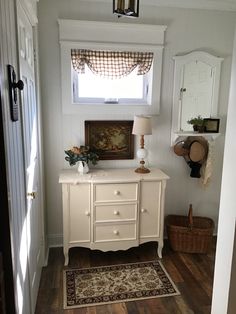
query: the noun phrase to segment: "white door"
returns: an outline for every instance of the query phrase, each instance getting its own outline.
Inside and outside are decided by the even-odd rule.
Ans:
[[[31,310],[33,314],[35,308],[41,272],[41,261],[42,223],[42,219],[40,207],[39,182],[38,133],[38,118],[36,98],[34,63],[33,30],[33,28],[24,11],[18,3],[17,12],[18,38],[19,52],[20,77],[24,83],[24,89],[22,94],[22,100],[21,104],[22,108],[22,115],[24,142],[25,168],[27,207],[26,211],[27,233],[28,262],[31,298]]]

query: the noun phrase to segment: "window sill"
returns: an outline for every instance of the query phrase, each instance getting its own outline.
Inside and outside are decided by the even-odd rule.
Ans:
[[[158,110],[157,109],[154,104],[150,105],[149,104],[125,103],[114,104],[98,103],[97,104],[91,103],[79,103],[81,104],[75,103],[77,104],[68,104],[67,106],[63,106],[63,114],[95,114],[97,115],[102,114],[100,115],[109,114],[124,114],[133,115],[134,113],[138,115],[140,114],[151,115],[156,115]]]

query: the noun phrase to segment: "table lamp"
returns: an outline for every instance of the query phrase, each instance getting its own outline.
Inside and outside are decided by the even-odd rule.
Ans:
[[[149,169],[144,166],[145,165],[145,161],[144,160],[147,156],[147,151],[144,147],[144,135],[150,135],[152,134],[151,117],[145,116],[140,116],[135,116],[134,119],[132,134],[136,135],[140,135],[140,147],[137,152],[137,156],[140,160],[140,167],[135,170],[135,172],[140,173],[149,173],[150,171]]]

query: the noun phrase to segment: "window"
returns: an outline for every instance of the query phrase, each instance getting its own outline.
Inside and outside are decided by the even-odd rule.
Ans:
[[[152,67],[153,57],[153,53],[147,52],[130,52],[108,51],[83,50],[71,49],[72,65],[73,89],[73,103],[95,103],[99,104],[103,103],[108,104],[147,104],[149,78]]]
[[[148,83],[147,76],[138,76],[136,71],[134,71],[126,77],[119,79],[113,80],[106,78],[100,77],[93,74],[90,69],[86,66],[85,74],[78,74],[72,67],[73,77],[73,103],[93,103],[122,104],[130,102],[131,103],[135,102],[137,103],[144,104],[147,98],[148,90]]]
[[[164,39],[164,33],[167,26],[101,22],[64,20],[59,20],[59,35],[61,50],[61,76],[62,108],[64,114],[114,114],[158,114],[160,105],[161,76],[162,66],[162,55]],[[119,79],[108,79],[98,77],[92,73],[93,71],[86,63],[84,67],[85,74],[78,73],[72,66],[71,57],[71,50],[81,50],[104,51],[124,53],[129,52],[134,54],[139,53],[147,54],[150,53],[154,56],[149,71],[141,75],[137,75],[139,69],[135,68],[128,74]]]

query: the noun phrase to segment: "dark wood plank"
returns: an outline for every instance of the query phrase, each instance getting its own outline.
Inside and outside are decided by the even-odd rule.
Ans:
[[[111,312],[113,314],[128,314],[128,312],[125,304],[123,303],[115,303],[111,305],[110,304]]]
[[[164,308],[165,308],[166,312],[169,313],[182,314],[182,313],[179,308],[177,303],[176,302],[174,297],[164,297],[162,298],[161,299],[162,303]]]
[[[184,314],[210,314],[212,287],[214,268],[215,245],[212,251],[208,255],[198,254],[186,254],[171,251],[166,241],[165,243],[162,262],[181,293],[180,296],[165,297],[119,303],[66,310],[63,309],[63,267],[64,260],[62,248],[54,248],[50,250],[48,266],[43,269],[35,314],[51,313],[49,314],[158,314]],[[130,249],[126,251],[108,252],[103,252],[96,250],[92,251],[85,248],[74,248],[70,250],[70,262],[69,267],[74,267],[81,268],[92,267],[153,260],[157,259],[157,243],[147,243],[138,247]]]

